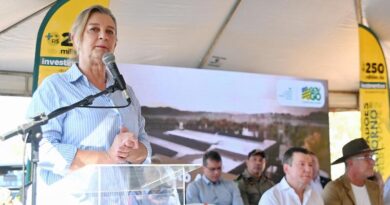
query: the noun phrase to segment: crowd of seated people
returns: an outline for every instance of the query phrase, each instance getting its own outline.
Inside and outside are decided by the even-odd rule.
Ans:
[[[345,163],[345,174],[333,181],[320,173],[318,159],[314,153],[302,147],[291,147],[284,154],[282,162],[283,170],[285,175],[279,182],[275,184],[263,174],[266,166],[266,154],[261,150],[253,150],[248,153],[248,157],[245,163],[247,168],[234,180],[230,180],[222,178],[222,159],[218,152],[214,151],[209,151],[204,154],[203,161],[202,176],[189,183],[186,190],[186,204],[251,205],[351,205],[380,205],[389,204],[390,193],[389,189],[390,185],[390,178],[385,183],[378,183],[375,179],[371,180],[374,176],[381,178],[374,170],[375,161],[372,155],[379,149],[371,149],[363,138],[359,138],[351,141],[344,145],[342,150],[343,156],[331,164]]]

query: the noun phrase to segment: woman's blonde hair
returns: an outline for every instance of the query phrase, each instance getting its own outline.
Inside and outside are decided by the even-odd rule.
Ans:
[[[110,9],[107,8],[100,5],[94,5],[90,7],[89,7],[81,12],[77,17],[72,26],[71,30],[71,34],[73,37],[73,39],[78,39],[80,42],[76,42],[79,44],[82,40],[83,32],[85,29],[88,20],[92,14],[97,13],[105,14],[111,17],[114,22],[115,26],[115,35],[117,35],[117,23],[116,19],[112,13]],[[77,52],[76,55],[77,57]]]

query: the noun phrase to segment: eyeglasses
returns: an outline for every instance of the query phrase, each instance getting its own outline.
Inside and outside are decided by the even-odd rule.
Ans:
[[[375,156],[373,155],[369,155],[367,156],[363,156],[353,157],[353,159],[358,160],[371,160],[375,161]]]
[[[221,171],[222,169],[222,167],[211,167],[213,168],[206,167],[208,170],[212,172],[217,171]]]

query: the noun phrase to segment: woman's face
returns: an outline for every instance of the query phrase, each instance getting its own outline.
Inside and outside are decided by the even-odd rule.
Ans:
[[[83,38],[80,42],[79,39],[73,39],[79,56],[79,61],[85,61],[102,60],[104,53],[109,52],[113,53],[117,42],[116,27],[114,22],[112,18],[108,15],[100,13],[93,13],[88,20],[84,30],[82,34]]]

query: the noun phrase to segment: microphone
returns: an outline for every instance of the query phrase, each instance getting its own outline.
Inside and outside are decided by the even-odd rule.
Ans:
[[[0,135],[0,141],[4,141],[10,138],[11,138],[16,135],[20,134],[24,134],[24,128],[27,127],[33,123],[27,123],[29,124],[25,124],[17,127],[17,128],[2,135]]]
[[[18,126],[17,128],[2,135],[0,135],[0,141],[4,141],[16,135],[21,134],[26,134],[32,130],[34,128],[40,125],[42,125],[46,124],[49,119],[48,118],[44,113],[34,117],[32,121],[28,122]]]
[[[124,79],[122,75],[121,75],[115,62],[115,56],[111,53],[108,52],[103,55],[103,61],[106,66],[109,70],[113,77],[119,88],[122,92],[123,97],[127,100],[128,103],[131,103],[131,100],[130,95],[126,87],[126,84]]]
[[[13,130],[7,133],[4,133],[6,134],[0,136],[0,141],[4,141],[7,140],[7,139],[12,137],[18,134],[19,134],[19,130],[17,129],[15,130]]]

